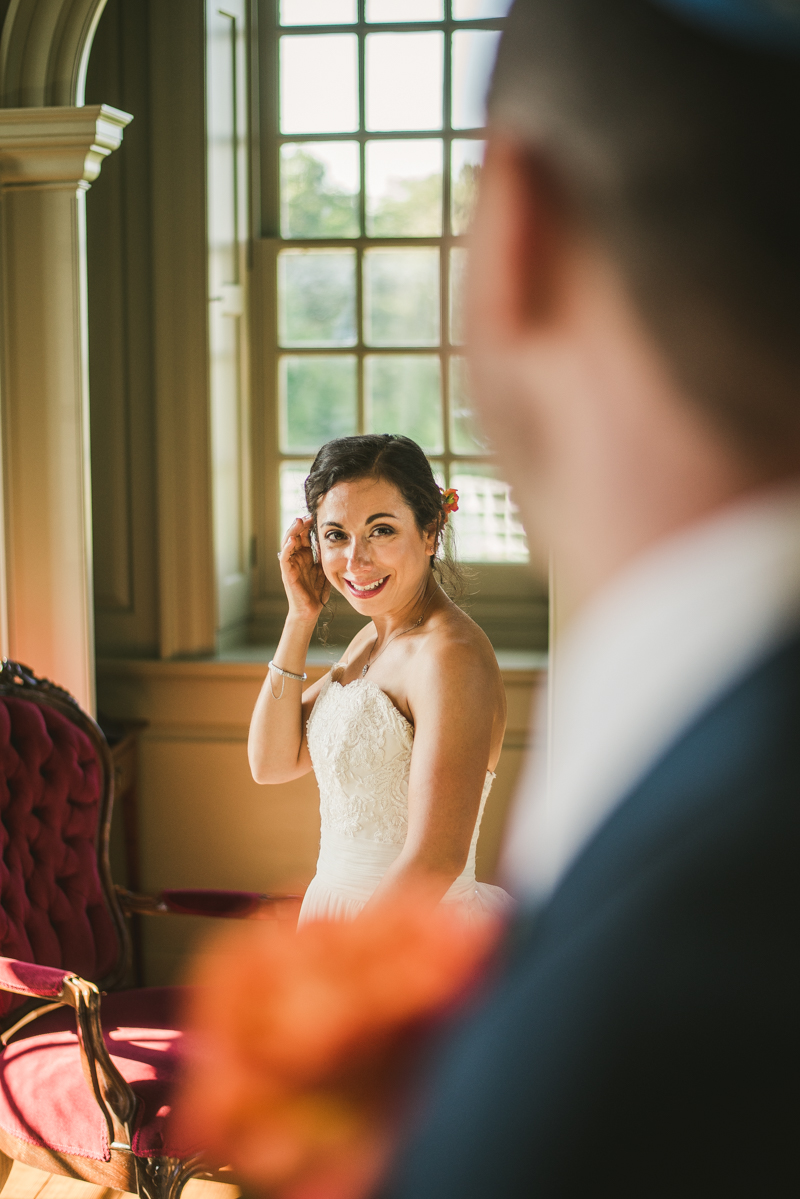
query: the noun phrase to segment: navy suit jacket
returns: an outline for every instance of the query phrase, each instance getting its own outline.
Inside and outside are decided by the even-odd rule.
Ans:
[[[605,822],[538,914],[521,916],[512,930],[500,976],[440,1043],[420,1089],[411,1127],[384,1191],[384,1199],[470,1199],[632,1197],[775,1199],[800,1195],[799,1041],[800,1029],[800,636],[784,645],[698,719]]]

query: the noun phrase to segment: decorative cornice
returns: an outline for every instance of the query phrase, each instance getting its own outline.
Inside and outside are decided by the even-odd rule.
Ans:
[[[0,187],[91,183],[99,174],[103,160],[121,144],[124,129],[132,119],[131,115],[106,105],[95,105],[82,107],[59,107],[0,109]]]

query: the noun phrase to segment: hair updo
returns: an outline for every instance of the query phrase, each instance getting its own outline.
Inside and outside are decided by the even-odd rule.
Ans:
[[[324,496],[339,483],[371,478],[388,482],[395,486],[414,515],[416,525],[421,532],[434,528],[436,540],[431,568],[446,566],[447,582],[459,588],[461,576],[444,544],[444,532],[447,521],[443,495],[435,480],[429,461],[418,444],[406,436],[393,434],[366,434],[335,439],[327,443],[319,450],[305,483],[305,494],[308,511],[314,518],[315,531],[317,510]]]

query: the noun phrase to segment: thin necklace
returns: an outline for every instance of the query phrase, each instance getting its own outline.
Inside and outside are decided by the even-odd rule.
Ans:
[[[413,625],[406,629],[398,632],[388,639],[380,651],[375,660],[376,662],[391,642],[400,636],[409,633],[421,625],[428,607],[432,599],[439,589],[439,585],[437,584],[428,599],[419,618]],[[372,653],[379,639],[377,635],[369,652],[368,659],[361,672],[361,678],[365,677],[372,663]]]

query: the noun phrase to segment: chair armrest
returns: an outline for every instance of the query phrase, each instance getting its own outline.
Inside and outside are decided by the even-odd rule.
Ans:
[[[44,966],[11,958],[0,957],[0,989],[31,998],[39,998],[61,1001],[65,981],[72,976],[71,972],[56,968]]]
[[[112,1061],[103,1036],[100,1015],[101,996],[96,986],[71,972],[8,958],[0,958],[0,989],[34,998],[51,999],[47,1010],[59,1005],[72,1007],[75,1012],[81,1062],[84,1078],[93,1093],[107,1126],[110,1147],[131,1149],[130,1125],[136,1110],[137,1098]],[[32,1019],[37,1013],[29,1013],[4,1033],[3,1043]]]
[[[166,889],[156,895],[136,894],[116,885],[115,889],[124,912],[130,914],[162,915],[169,914],[182,914],[232,919],[257,918],[273,905],[300,897],[287,895],[270,895],[244,891],[204,889]]]

